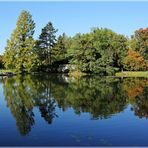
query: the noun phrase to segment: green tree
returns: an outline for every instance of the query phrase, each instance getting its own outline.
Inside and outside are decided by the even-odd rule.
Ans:
[[[11,38],[7,41],[7,45],[5,49],[4,58],[5,67],[8,68],[15,68],[17,71],[22,72],[28,72],[32,71],[36,67],[37,61],[37,55],[35,54],[33,49],[35,41],[34,41],[33,37],[35,25],[34,20],[33,22],[32,17],[29,12],[25,11],[22,11],[18,19],[15,30],[14,31],[11,36]]]
[[[76,65],[77,69],[82,71],[85,72],[92,72],[96,63],[95,63],[97,58],[101,56],[100,55],[96,48],[94,48],[93,44],[94,40],[92,35],[90,34],[78,34],[73,38],[73,42],[70,49],[68,54],[70,54],[68,55],[72,57],[72,58],[70,62],[75,65]]]
[[[127,52],[127,40],[123,35],[119,35],[112,31],[113,30],[105,29],[107,28],[103,29],[96,28],[92,30],[92,32],[85,34],[78,34],[73,38],[73,42],[70,49],[68,51],[68,55],[72,57],[70,61],[72,64],[76,65],[77,69],[84,72],[88,72],[97,73],[105,75],[112,75],[118,70],[123,68],[123,56],[124,58]]]
[[[4,67],[3,62],[3,57],[4,56],[0,55],[0,68],[3,68]]]
[[[113,66],[119,68],[119,69],[121,72],[124,68],[124,59],[127,55],[128,49],[128,40],[124,35],[116,34],[113,39],[112,45],[114,49],[113,54]]]
[[[15,33],[12,33],[11,37],[8,41],[7,39],[7,46],[5,47],[5,51],[3,59],[5,68],[8,69],[14,69],[15,67],[15,63],[16,53],[16,49],[15,48],[17,44],[15,39],[16,37],[15,38]]]
[[[65,35],[65,33],[64,33],[58,37],[57,41],[52,49],[52,59],[53,63],[63,64],[68,63],[67,50],[69,48],[70,44],[69,45],[70,41],[70,38]]]
[[[48,66],[52,64],[51,53],[51,51],[54,46],[56,41],[56,37],[55,33],[57,32],[57,29],[54,28],[51,22],[49,22],[42,30],[41,35],[40,33],[39,39],[36,43],[36,51],[38,54],[40,62],[41,60],[41,65]]]

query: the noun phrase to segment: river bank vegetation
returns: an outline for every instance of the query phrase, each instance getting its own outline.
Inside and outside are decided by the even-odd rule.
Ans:
[[[64,72],[77,73],[85,73],[103,75],[115,75],[116,72],[125,71],[148,71],[148,28],[142,29],[137,29],[131,37],[131,39],[123,35],[116,33],[110,29],[104,28],[92,28],[90,32],[85,34],[77,33],[75,36],[71,37],[68,36],[64,33],[58,36],[56,34],[58,29],[54,28],[52,22],[48,22],[42,30],[37,40],[34,39],[35,23],[30,13],[26,11],[22,11],[20,15],[17,20],[16,27],[12,33],[10,38],[7,43],[4,54],[0,58],[0,68],[12,69],[16,72],[20,73],[41,72],[63,72],[63,71],[58,70],[62,64],[64,65],[61,69],[66,65],[68,68]]]

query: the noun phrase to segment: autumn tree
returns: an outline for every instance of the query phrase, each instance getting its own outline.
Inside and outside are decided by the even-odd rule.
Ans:
[[[34,20],[33,22],[32,17],[29,12],[25,11],[22,11],[20,15],[16,24],[16,28],[15,29],[11,35],[10,39],[7,41],[7,45],[5,49],[4,58],[5,67],[13,69],[14,67],[17,71],[22,72],[29,72],[33,70],[37,67],[36,62],[37,64],[37,57],[33,49],[35,42],[33,38],[34,31],[35,25]]]
[[[148,28],[143,28],[145,29],[142,28],[140,29],[135,31],[134,36],[133,34],[132,39],[134,43],[132,48],[140,53],[144,58],[147,64],[148,62]]]
[[[138,51],[131,50],[131,48],[128,52],[128,54],[124,59],[124,68],[127,70],[132,71],[145,70],[146,68],[146,64],[144,59],[143,56],[142,57]]]
[[[14,69],[15,68],[15,64],[16,52],[16,47],[15,49],[17,42],[16,44],[15,37],[15,33],[12,33],[11,37],[8,41],[7,39],[7,46],[5,47],[5,51],[3,59],[5,68],[8,69]]]

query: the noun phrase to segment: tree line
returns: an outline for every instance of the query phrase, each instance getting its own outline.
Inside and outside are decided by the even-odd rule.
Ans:
[[[48,22],[46,26],[42,30],[37,40],[36,41],[33,37],[35,30],[35,23],[30,13],[26,11],[22,11],[17,21],[16,26],[10,38],[7,42],[3,56],[0,56],[0,67],[3,67],[7,69],[14,69],[18,72],[22,73],[26,72],[39,71],[51,71],[55,68],[62,64],[69,64],[70,71],[78,71],[88,73],[95,73],[105,75],[113,75],[115,72],[124,70],[129,71],[144,71],[148,70],[148,28],[136,30],[130,39],[124,35],[118,34],[111,30],[106,28],[93,28],[89,33],[81,34],[79,33],[72,37],[67,36],[65,33],[57,37],[56,33],[58,30],[53,26],[52,22]]]

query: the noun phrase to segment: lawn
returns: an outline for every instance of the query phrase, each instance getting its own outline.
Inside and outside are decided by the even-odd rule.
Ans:
[[[136,72],[130,71],[123,71],[125,72],[120,72],[116,73],[116,76],[123,77],[148,77],[148,71],[134,71]]]

